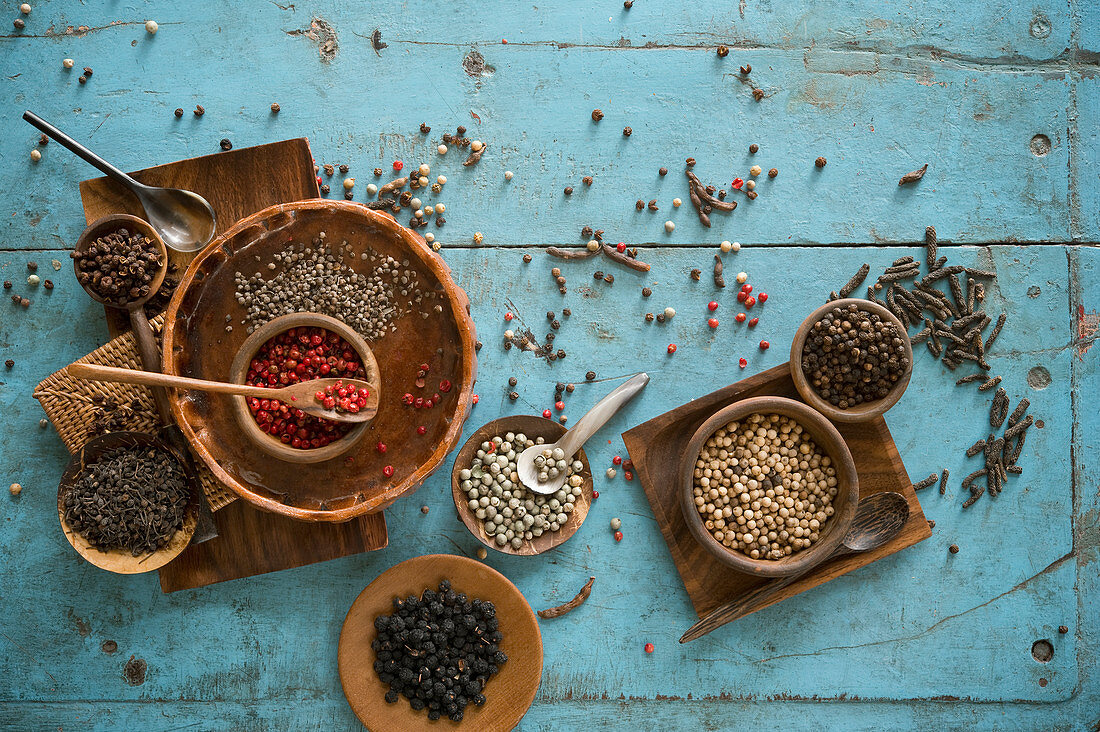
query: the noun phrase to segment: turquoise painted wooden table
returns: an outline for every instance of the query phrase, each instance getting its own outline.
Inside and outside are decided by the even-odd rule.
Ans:
[[[0,303],[0,358],[17,362],[0,373],[0,480],[23,484],[22,496],[0,496],[0,727],[7,729],[358,729],[336,678],[336,641],[343,615],[359,591],[382,570],[405,558],[431,552],[474,554],[477,544],[455,518],[444,474],[389,510],[390,547],[380,552],[165,596],[153,576],[116,577],[81,562],[58,531],[53,496],[67,454],[29,394],[42,377],[105,341],[104,317],[63,269],[51,293],[25,285],[28,260],[47,277],[83,228],[76,183],[93,171],[52,143],[31,163],[38,135],[18,117],[31,107],[128,169],[216,151],[222,137],[240,146],[306,135],[319,162],[349,163],[362,191],[374,166],[427,161],[448,177],[442,253],[469,294],[481,337],[480,399],[466,432],[496,416],[548,407],[553,382],[647,370],[653,382],[596,440],[589,452],[598,470],[623,450],[618,433],[679,403],[782,361],[797,322],[866,260],[878,269],[915,249],[927,224],[935,224],[951,261],[997,269],[988,308],[1010,314],[991,361],[1013,400],[1026,395],[1045,427],[1032,430],[1019,475],[1000,496],[963,511],[958,482],[921,500],[935,527],[932,539],[691,644],[675,642],[694,615],[638,483],[598,478],[601,496],[578,536],[539,560],[489,556],[538,609],[569,599],[591,574],[598,578],[590,601],[566,619],[543,623],[546,672],[522,729],[959,728],[1095,729],[1100,717],[1100,567],[1097,331],[1100,283],[1100,8],[1086,0],[858,2],[633,3],[411,3],[33,2],[23,30],[12,30],[19,3],[5,0],[0,45],[0,275],[34,302],[28,310]],[[913,478],[947,466],[955,477],[969,473],[962,452],[984,429],[986,396],[952,386],[952,374],[922,353],[909,389],[887,420]],[[713,286],[689,281],[688,269],[707,266],[720,239],[742,241],[726,272],[744,270],[770,297],[755,332],[704,324]],[[579,244],[585,223],[640,247],[649,275],[617,270],[614,286],[595,286],[588,263],[562,264],[570,286],[564,299],[553,286],[542,244]],[[776,180],[761,179],[759,199],[703,229],[688,205],[674,210],[671,198],[687,198],[680,165],[690,155],[703,180],[728,181],[755,162],[780,170]],[[574,312],[557,339],[572,355],[552,366],[498,346],[506,308],[538,316],[565,304]],[[456,152],[437,159],[438,134],[462,123],[490,146],[479,166],[464,169]],[[122,667],[132,655],[149,664],[143,684],[128,686]],[[645,325],[642,313],[669,305],[681,314],[665,326]],[[577,416],[600,396],[588,386],[574,393],[566,413]],[[916,186],[898,188],[899,175],[928,162],[928,175]],[[765,97],[757,103],[737,72],[744,63]],[[1054,647],[1049,662],[1033,659],[1032,644],[1044,638]],[[659,199],[659,213],[634,211],[638,199]],[[520,378],[518,403],[504,396],[510,375]],[[621,544],[606,527],[614,515],[624,522]],[[85,64],[95,70],[85,86],[76,79]]]

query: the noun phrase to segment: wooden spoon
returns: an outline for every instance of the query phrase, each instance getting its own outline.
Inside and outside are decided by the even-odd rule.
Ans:
[[[210,381],[137,370],[86,363],[74,363],[67,367],[68,373],[77,378],[115,383],[124,383],[148,386],[160,386],[267,399],[274,399],[295,407],[310,415],[333,421],[357,423],[372,420],[378,410],[380,394],[376,386],[364,380],[331,378],[310,380],[278,388],[271,388]],[[356,413],[342,412],[325,408],[315,397],[316,392],[339,382],[345,385],[369,389],[369,395],[366,406]]]
[[[779,591],[826,562],[844,555],[872,550],[881,546],[895,537],[908,520],[909,506],[904,496],[895,492],[881,492],[860,499],[853,522],[840,546],[822,562],[814,565],[803,572],[774,580],[757,588],[751,592],[716,609],[693,625],[680,639],[680,643],[685,643],[703,636],[724,625],[765,606]]]

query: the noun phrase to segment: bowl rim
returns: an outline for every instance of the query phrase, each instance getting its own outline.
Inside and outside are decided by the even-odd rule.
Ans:
[[[205,279],[205,273],[200,274],[208,261],[226,253],[225,247],[235,238],[255,228],[269,234],[273,232],[267,225],[272,219],[299,211],[322,211],[331,214],[348,214],[366,219],[402,240],[403,244],[438,281],[448,296],[450,312],[456,323],[460,343],[456,347],[462,352],[461,377],[454,382],[459,392],[453,417],[446,433],[433,453],[412,473],[392,483],[382,491],[351,506],[328,510],[288,505],[277,499],[256,492],[221,466],[186,419],[177,390],[169,389],[172,416],[186,437],[191,448],[218,481],[259,509],[300,520],[313,521],[345,522],[366,514],[381,511],[402,496],[416,489],[440,466],[459,439],[471,409],[477,372],[476,331],[470,312],[469,299],[464,290],[453,281],[450,268],[417,234],[398,224],[391,215],[369,209],[364,204],[326,199],[311,199],[290,203],[274,204],[238,221],[217,237],[194,257],[182,276],[166,310],[162,332],[165,373],[179,375],[173,355],[182,345],[181,309],[184,297],[197,279]]]
[[[261,346],[269,340],[293,328],[306,327],[318,327],[335,333],[345,339],[359,355],[368,373],[367,380],[380,389],[381,375],[373,352],[365,340],[349,326],[334,317],[312,312],[296,312],[277,317],[256,329],[240,346],[230,366],[229,381],[243,385],[249,364]],[[322,447],[305,450],[291,447],[262,431],[252,417],[245,396],[230,395],[234,414],[241,429],[258,447],[277,459],[296,464],[323,462],[339,456],[355,445],[365,434],[373,419],[358,423],[342,437]]]
[[[689,441],[682,460],[680,474],[680,503],[685,522],[696,541],[720,562],[736,570],[755,576],[776,577],[799,574],[826,560],[843,539],[854,518],[859,498],[859,485],[854,460],[842,436],[833,423],[809,405],[790,398],[777,396],[756,396],[737,401],[718,410],[699,426]],[[695,462],[704,443],[718,429],[729,422],[752,413],[776,413],[793,418],[806,429],[810,429],[814,440],[832,460],[838,471],[838,485],[843,485],[834,502],[834,514],[825,524],[826,530],[811,547],[782,560],[753,559],[735,550],[729,549],[711,535],[695,507],[693,494]]]
[[[199,499],[197,493],[202,487],[190,465],[166,443],[153,435],[134,431],[119,431],[99,435],[86,442],[70,459],[59,482],[57,497],[58,518],[64,534],[71,545],[81,557],[98,568],[118,574],[139,574],[156,570],[170,562],[189,546],[197,525]],[[64,516],[63,499],[67,488],[86,467],[86,458],[97,458],[105,451],[128,446],[144,445],[157,448],[171,455],[181,467],[192,490],[183,524],[162,549],[136,556],[124,549],[99,550],[68,524]]]
[[[479,426],[457,451],[451,472],[452,496],[459,519],[474,537],[487,547],[502,553],[517,556],[537,556],[563,544],[576,534],[586,519],[593,501],[594,481],[589,460],[582,447],[574,457],[584,463],[581,500],[576,503],[567,523],[556,532],[550,532],[531,540],[525,540],[520,549],[514,549],[508,544],[502,547],[497,545],[484,530],[480,521],[466,503],[467,497],[460,487],[459,472],[463,469],[459,462],[467,463],[476,452],[479,442],[485,440],[490,433],[499,434],[510,431],[515,432],[520,430],[508,427],[509,423],[516,423],[519,419],[530,420],[528,424],[557,433],[554,439],[558,439],[568,431],[565,426],[553,420],[536,415],[519,414],[501,417]],[[532,428],[524,427],[522,431],[527,432]],[[545,545],[536,548],[536,543]]]
[[[870,421],[882,415],[898,402],[906,390],[913,371],[913,356],[912,345],[906,326],[888,309],[872,301],[856,298],[844,298],[828,302],[812,311],[799,326],[792,341],[790,355],[790,370],[796,388],[804,401],[832,421],[850,423]],[[842,409],[833,405],[818,395],[808,381],[802,369],[801,356],[809,330],[830,310],[854,304],[860,309],[877,315],[881,318],[894,324],[902,336],[904,349],[909,363],[904,373],[885,397],[850,409]]]

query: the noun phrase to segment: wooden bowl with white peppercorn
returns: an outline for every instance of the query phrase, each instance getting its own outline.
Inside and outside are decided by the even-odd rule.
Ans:
[[[687,526],[696,540],[719,561],[736,570],[755,576],[774,577],[798,574],[825,560],[842,541],[854,518],[859,495],[858,481],[854,461],[842,437],[833,424],[821,414],[802,402],[781,397],[763,396],[738,401],[716,412],[697,429],[687,446],[681,464],[681,506]],[[755,559],[738,549],[727,546],[713,535],[700,513],[695,494],[697,461],[710,438],[732,421],[740,422],[756,415],[778,415],[794,421],[828,459],[835,472],[835,494],[830,498],[832,514],[820,522],[817,538],[808,546],[776,559]],[[795,492],[799,486],[782,485],[782,492],[793,502],[808,499]],[[791,480],[808,481],[811,464],[803,468],[800,464],[791,476]],[[775,498],[762,495],[748,500],[771,502],[784,499],[777,490]],[[726,488],[728,494],[739,482]],[[750,479],[746,486],[755,492]],[[779,515],[789,510],[781,506]],[[715,489],[720,492],[724,484]]]
[[[580,450],[573,459],[582,463],[582,469],[575,474],[580,476],[580,491],[566,520],[556,531],[546,531],[529,539],[522,539],[517,549],[509,540],[502,546],[486,530],[481,519],[470,505],[472,499],[462,487],[463,480],[459,477],[463,470],[469,469],[482,445],[496,437],[505,438],[508,433],[522,434],[532,440],[542,437],[547,444],[555,442],[565,434],[566,428],[557,422],[536,415],[515,415],[494,420],[476,430],[457,453],[451,476],[453,498],[459,518],[476,538],[485,546],[507,554],[525,556],[541,554],[563,543],[576,533],[587,516],[592,500],[594,486],[590,465],[584,450]],[[556,496],[539,496],[536,501],[552,499]],[[517,455],[523,449],[515,449]],[[494,496],[485,496],[491,500]]]
[[[793,381],[800,395],[809,405],[833,421],[850,423],[869,421],[882,415],[898,401],[906,389],[911,376],[913,358],[911,342],[906,328],[897,317],[886,308],[871,301],[854,298],[845,298],[829,302],[813,311],[799,327],[792,342],[790,357],[790,367]],[[815,390],[803,367],[803,352],[808,338],[815,324],[830,312],[839,307],[843,308],[853,304],[858,310],[878,316],[882,322],[893,324],[900,336],[905,363],[897,379],[884,397],[845,408],[834,405]]]

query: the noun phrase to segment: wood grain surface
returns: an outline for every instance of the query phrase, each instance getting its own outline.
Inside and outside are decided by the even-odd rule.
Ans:
[[[464,557],[437,554],[421,556],[399,563],[381,574],[365,588],[352,605],[341,628],[338,649],[338,669],[346,698],[359,720],[372,732],[410,732],[452,727],[487,732],[506,732],[514,728],[530,707],[540,683],[543,663],[542,639],[537,619],[523,595],[506,577],[482,562]],[[495,604],[502,640],[499,647],[509,658],[484,687],[485,704],[467,706],[462,724],[454,725],[445,718],[435,722],[428,720],[426,710],[414,711],[404,696],[391,705],[383,699],[390,685],[381,683],[373,668],[375,654],[370,647],[377,634],[374,624],[376,616],[392,613],[392,599],[420,595],[426,589],[438,590],[439,581],[449,579],[453,590]]]
[[[790,374],[789,364],[783,364],[706,395],[648,421],[622,434],[658,523],[697,614],[700,618],[716,608],[768,582],[767,578],[741,573],[719,562],[692,537],[680,505],[678,470],[681,455],[691,435],[718,409],[742,399],[759,396],[781,396],[801,401]],[[896,538],[876,550],[830,560],[784,588],[758,609],[780,602],[910,546],[932,535],[886,424],[882,417],[868,423],[835,423],[847,444],[855,462],[861,496],[883,491],[896,491],[907,497],[910,505],[910,517]]]

